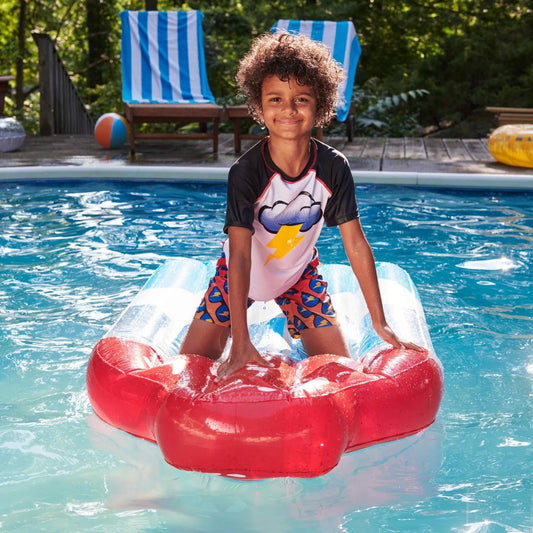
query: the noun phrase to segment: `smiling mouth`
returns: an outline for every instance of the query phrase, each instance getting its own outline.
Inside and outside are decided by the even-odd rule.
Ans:
[[[297,119],[278,119],[277,123],[283,125],[294,125],[299,123],[299,120]]]

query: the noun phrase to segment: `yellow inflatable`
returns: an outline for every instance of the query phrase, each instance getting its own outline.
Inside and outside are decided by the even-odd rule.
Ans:
[[[505,125],[498,128],[491,133],[488,139],[488,149],[492,156],[497,160],[508,165],[533,168],[533,124],[515,124],[513,125]]]

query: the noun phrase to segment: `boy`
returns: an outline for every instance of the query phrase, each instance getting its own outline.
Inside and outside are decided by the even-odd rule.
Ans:
[[[336,321],[326,284],[317,271],[318,255],[314,247],[324,222],[329,226],[338,225],[350,264],[359,282],[372,319],[373,326],[378,335],[395,347],[420,349],[417,345],[400,340],[385,321],[373,254],[360,225],[352,175],[347,161],[341,153],[311,137],[312,127],[326,125],[333,116],[337,89],[342,79],[342,69],[332,58],[326,46],[299,35],[276,33],[259,36],[241,62],[237,78],[240,89],[246,96],[251,115],[268,129],[269,136],[254,146],[234,163],[229,173],[227,209],[224,230],[228,235],[215,273],[180,349],[180,353],[197,354],[216,359],[220,357],[229,338],[231,325],[232,344],[228,357],[218,368],[218,378],[226,377],[248,363],[270,366],[253,345],[249,336],[246,311],[253,301],[275,299],[287,318],[289,333],[295,338],[300,337],[308,356],[327,353],[350,357],[347,345]]]

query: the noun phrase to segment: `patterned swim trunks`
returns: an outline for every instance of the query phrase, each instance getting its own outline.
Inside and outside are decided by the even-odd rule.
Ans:
[[[331,299],[327,291],[327,284],[317,270],[319,261],[316,249],[313,257],[296,283],[284,293],[275,299],[287,319],[288,331],[293,338],[299,338],[303,330],[310,328],[318,328],[337,325],[334,308],[331,303]],[[217,263],[215,275],[211,279],[207,290],[197,310],[194,318],[229,327],[231,323],[228,302],[228,289],[227,266],[225,256],[223,253]],[[248,308],[254,300],[248,299]]]

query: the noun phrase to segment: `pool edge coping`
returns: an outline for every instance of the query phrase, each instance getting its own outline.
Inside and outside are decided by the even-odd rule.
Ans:
[[[0,182],[14,181],[69,180],[83,179],[168,182],[223,183],[227,181],[229,167],[193,166],[136,166],[108,165],[86,166],[61,165],[56,166],[7,167],[0,168]],[[370,171],[352,170],[352,174],[357,184],[401,185],[408,186],[475,189],[533,190],[533,175],[519,174],[497,174],[422,172],[383,171]]]

